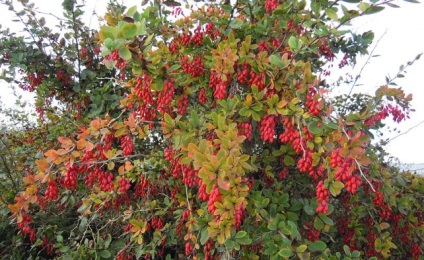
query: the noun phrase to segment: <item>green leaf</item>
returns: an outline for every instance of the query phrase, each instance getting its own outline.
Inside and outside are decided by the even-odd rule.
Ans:
[[[122,31],[125,37],[128,38],[134,38],[137,34],[138,28],[136,27],[138,26],[133,23],[125,23],[125,24],[122,29]]]
[[[297,247],[296,251],[297,253],[301,253],[305,251],[307,248],[307,246],[305,245],[301,245]]]
[[[64,253],[68,251],[69,251],[70,247],[69,249],[69,246],[62,246],[64,247],[60,247],[59,251],[62,253]]]
[[[321,219],[317,217],[316,219],[315,217],[314,224],[314,228],[318,230],[322,230],[324,228],[324,224],[322,220]]]
[[[110,258],[111,257],[111,253],[107,250],[104,250],[100,252],[99,255],[103,258]]]
[[[182,67],[181,66],[180,64],[175,64],[170,67],[169,68],[167,71],[167,72],[171,72],[176,70]]]
[[[238,243],[243,245],[247,245],[251,244],[252,240],[247,236],[249,235],[244,236],[239,238],[234,239],[238,242]]]
[[[137,6],[132,6],[131,9],[130,7],[126,13],[126,16],[133,17],[136,12],[137,12]]]
[[[351,254],[349,246],[345,245],[344,244],[343,249],[344,251],[347,256],[351,256],[349,255]]]
[[[207,228],[203,228],[201,232],[200,241],[201,244],[203,245],[208,241],[209,237],[209,232]]]
[[[308,128],[309,132],[313,133],[311,134],[317,134],[315,135],[321,134],[323,129],[321,128],[323,127],[320,127],[318,122],[317,121],[313,121],[308,124]]]
[[[119,56],[124,59],[126,60],[130,60],[132,56],[132,55],[128,48],[124,47],[124,48],[119,49]]]
[[[327,245],[322,241],[316,241],[316,242],[309,244],[308,248],[313,251],[323,251],[326,247],[327,249]]]
[[[242,238],[246,236],[247,232],[242,230],[243,231],[239,231],[235,236],[235,239]]]
[[[243,21],[239,18],[237,18],[235,19],[230,22],[230,26],[232,29],[236,29],[240,28],[243,24]]]
[[[269,58],[270,63],[276,66],[281,69],[287,67],[288,65],[288,63],[284,63],[280,55],[274,54],[272,54]]]
[[[104,42],[105,40],[109,38],[114,40],[117,34],[117,29],[115,27],[107,26],[102,26],[101,25],[99,34],[100,40]]]
[[[329,189],[331,194],[335,197],[340,194],[342,189],[344,188],[344,184],[343,183],[339,181],[336,181],[331,183]]]
[[[280,254],[280,256],[288,258],[289,257],[292,255],[292,251],[288,248],[283,248],[285,249],[281,249],[278,253],[279,256]]]
[[[288,41],[288,43],[291,48],[295,50],[298,50],[299,48],[299,43],[297,38],[293,36],[291,36]]]
[[[284,158],[284,164],[287,166],[294,166],[296,163],[292,156],[286,155]]]
[[[324,222],[325,224],[330,225],[334,225],[334,224],[333,220],[328,217],[325,215],[320,213],[319,216]]]
[[[338,21],[337,11],[332,8],[327,8],[325,11],[325,12],[328,16],[331,19],[335,21]]]
[[[383,10],[386,7],[380,6],[371,6],[365,10],[364,13],[365,14],[372,14],[377,13]]]

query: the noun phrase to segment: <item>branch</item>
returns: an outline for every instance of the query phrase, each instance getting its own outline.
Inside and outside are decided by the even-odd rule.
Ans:
[[[386,144],[399,137],[406,134],[415,128],[416,128],[422,124],[424,123],[424,120],[422,121],[408,129],[408,130],[390,139],[386,142]]]
[[[369,64],[369,61],[380,42],[382,38],[386,35],[387,31],[387,29],[383,34],[378,40],[376,44],[369,55],[366,61],[362,67],[358,75],[356,76],[354,81],[347,96],[349,97],[351,94],[354,88],[355,87],[358,80],[362,74],[363,71],[367,64]]]

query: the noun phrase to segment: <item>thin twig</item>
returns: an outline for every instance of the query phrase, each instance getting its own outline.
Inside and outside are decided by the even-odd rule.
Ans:
[[[354,160],[356,163],[361,175],[367,182],[370,186],[374,193],[375,191],[376,193],[376,191],[373,185],[368,179],[363,172],[361,166],[357,160],[358,159],[354,159]]]
[[[424,120],[420,122],[414,126],[408,129],[407,131],[400,134],[390,139],[386,142],[386,144],[399,137],[406,134],[415,128],[416,128],[422,124],[424,123]]]
[[[356,85],[358,80],[362,74],[363,71],[369,62],[369,61],[373,55],[374,52],[378,46],[383,37],[386,35],[387,31],[387,29],[378,40],[368,56],[367,60],[366,61],[360,70],[359,74],[356,76],[354,81],[347,96],[349,97],[351,94],[353,90]]]

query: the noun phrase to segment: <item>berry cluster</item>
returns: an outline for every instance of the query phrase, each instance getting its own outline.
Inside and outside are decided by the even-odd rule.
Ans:
[[[202,75],[205,74],[204,63],[201,58],[202,57],[198,56],[194,57],[192,61],[190,61],[188,56],[182,56],[180,59],[180,63],[182,68],[184,72],[190,75],[194,78]]]
[[[209,196],[206,192],[206,184],[205,186],[200,178],[199,182],[199,186],[198,195],[199,200],[204,201],[208,201],[209,197]]]
[[[303,148],[301,147],[305,147],[304,139],[302,144],[302,139],[300,138],[300,134],[297,129],[291,121],[290,118],[286,117],[283,122],[285,129],[284,131],[279,137],[280,142],[284,143],[288,143],[294,149],[297,154],[302,154],[303,152]]]
[[[193,169],[189,166],[184,166],[183,169],[183,173],[182,182],[191,188],[197,185],[199,181],[198,174],[198,172]]]
[[[318,205],[317,209],[316,207],[316,212],[319,213],[323,213],[323,214],[327,213],[328,209],[329,194],[328,189],[324,187],[324,181],[321,180],[318,184],[316,188],[316,194]]]
[[[267,13],[271,14],[273,10],[274,10],[278,7],[279,3],[279,0],[265,0],[265,9]]]
[[[228,77],[227,76],[227,81],[223,81],[219,75],[214,71],[211,71],[209,83],[209,85],[213,90],[214,91],[213,94],[215,98],[221,100],[221,99],[225,99],[227,95],[227,89],[230,82],[230,78]]]
[[[129,190],[130,186],[130,179],[124,178],[120,178],[119,181],[119,190],[121,194],[124,194]]]
[[[22,214],[22,218],[17,224],[22,234],[29,235],[31,242],[35,242],[36,238],[36,229],[30,227],[31,221],[32,223],[32,218],[28,215],[24,213]]]
[[[219,32],[215,27],[215,25],[211,22],[210,22],[206,24],[205,29],[205,33],[213,40],[217,39],[217,37],[218,37],[220,33]]]
[[[383,107],[379,112],[372,116],[370,116],[365,120],[364,124],[367,126],[375,126],[375,125],[383,120],[389,116],[389,113],[386,107]]]
[[[38,86],[42,84],[44,77],[44,73],[42,72],[38,72],[40,73],[28,73],[27,75],[27,79],[29,83],[29,85],[27,84],[23,84],[19,86],[23,89],[23,90],[33,92]]]
[[[351,175],[344,183],[347,191],[351,193],[351,194],[355,194],[359,187],[360,187],[361,183],[361,177],[357,175]]]
[[[93,188],[95,182],[97,182],[99,173],[102,172],[101,168],[97,167],[95,167],[85,176],[84,176],[83,180],[86,186],[90,188]]]
[[[192,243],[190,242],[186,242],[185,247],[185,255],[188,256],[192,255],[193,253],[194,248]]]
[[[125,69],[126,65],[127,65],[125,60],[119,56],[119,54],[118,50],[114,50],[113,52],[107,55],[104,59],[103,63],[106,63],[108,61],[116,61],[116,63],[115,67],[121,70]]]
[[[122,137],[120,141],[121,141],[121,147],[123,151],[123,154],[124,156],[128,156],[132,154],[134,148],[134,144],[130,136],[128,135],[126,135]]]
[[[248,83],[249,88],[252,88],[253,84],[254,85],[259,89],[257,90],[261,91],[264,89],[265,85],[265,74],[263,73],[256,73],[253,71],[251,71],[249,76],[250,76]]]
[[[170,44],[168,48],[169,48],[171,54],[174,54],[178,52],[179,50],[179,41],[178,41],[174,39]]]
[[[289,32],[293,30],[297,32],[297,34],[301,34],[302,32],[303,30],[304,32],[304,27],[300,25],[296,25],[292,19],[288,22],[287,27],[287,28]]]
[[[158,94],[158,98],[157,102],[158,106],[158,110],[162,113],[164,113],[169,112],[170,108],[171,107],[169,107],[174,97],[175,88],[173,79],[169,79],[171,80],[166,80],[164,84],[164,89]]]
[[[65,176],[61,184],[64,187],[67,189],[75,189],[76,187],[78,177],[78,173],[79,169],[78,170],[78,165],[74,164],[72,166],[67,169]]]
[[[98,184],[99,188],[103,191],[113,191],[114,187],[113,180],[114,182],[114,175],[111,173],[103,172],[103,171],[98,173]]]
[[[117,256],[116,255],[116,260],[130,260],[134,259],[134,253],[127,253],[127,251],[125,250],[121,250]]]
[[[377,191],[374,196],[373,201],[374,206],[375,206],[381,209],[379,211],[380,216],[384,218],[385,219],[389,219],[391,214],[391,210],[390,206],[385,203],[384,200],[384,196],[382,192],[381,191]]]
[[[173,146],[169,146],[165,148],[164,147],[165,159],[166,160],[169,162],[173,161],[173,159],[175,152],[172,147]]]
[[[134,88],[134,93],[138,98],[144,102],[144,104],[151,104],[153,101],[153,97],[150,88],[152,81],[152,77],[147,74],[143,74],[143,76],[137,78],[137,83]]]
[[[270,48],[267,42],[263,40],[261,40],[258,45],[259,51],[261,52],[266,51],[264,52],[269,52],[270,50]]]
[[[312,171],[313,171],[314,167],[313,166],[313,161],[312,154],[311,150],[306,150],[303,154],[303,156],[299,158],[298,163],[298,168],[300,172],[303,172],[308,173]]]
[[[260,122],[260,129],[261,134],[260,136],[262,140],[266,142],[273,143],[275,134],[275,130],[276,122],[275,117],[276,116],[267,114]]]
[[[245,209],[244,206],[239,206],[234,210],[234,214],[235,226],[236,230],[240,230],[241,225],[244,218],[244,213]]]
[[[202,45],[203,41],[203,33],[201,31],[201,27],[199,26],[194,30],[194,34],[192,38],[192,42],[193,42],[195,46],[199,46]]]
[[[221,202],[221,195],[218,189],[217,185],[214,185],[214,186],[208,199],[208,203],[207,208],[208,206],[208,211],[209,213],[213,213],[216,209],[215,202]]]
[[[146,196],[149,189],[150,183],[150,181],[145,178],[145,175],[141,175],[140,178],[139,183],[135,186],[135,190],[134,195],[136,198],[142,198]]]
[[[187,47],[190,45],[191,41],[191,32],[188,33],[184,32],[183,32],[179,38],[179,43],[184,46]]]
[[[187,111],[188,105],[189,105],[189,101],[187,95],[181,95],[178,101],[178,106],[177,104],[178,112],[180,115],[184,115]]]
[[[248,62],[244,62],[239,70],[237,74],[237,79],[240,84],[243,84],[248,82],[250,72],[251,68],[251,67]]]
[[[202,104],[206,104],[207,102],[207,100],[206,89],[202,88],[199,92],[198,97],[198,101]]]
[[[157,216],[153,216],[150,222],[151,222],[151,227],[155,230],[160,230],[164,227],[165,223],[165,222],[162,218]]]
[[[48,186],[45,192],[45,196],[46,200],[51,201],[53,201],[57,199],[58,198],[58,194],[59,190],[57,184],[54,180],[49,180],[48,182]]]
[[[214,248],[214,241],[212,240],[208,240],[204,246],[203,249],[205,253],[204,259],[207,260],[211,260],[213,259],[212,254],[213,253],[211,253]]]
[[[312,242],[315,242],[319,240],[321,232],[319,232],[321,231],[314,228],[311,228],[308,232],[307,239]]]
[[[332,61],[333,61],[335,56],[332,52],[331,50],[331,46],[325,44],[325,41],[319,48],[319,50],[322,56],[323,55],[327,60]]]
[[[311,88],[310,86],[309,91],[306,97],[306,102],[305,104],[310,114],[315,116],[319,116],[320,112],[319,104],[319,100],[316,99],[317,95],[317,91],[312,86]]]
[[[252,141],[252,133],[253,129],[251,124],[247,122],[241,122],[237,124],[238,131],[238,135],[243,136],[245,136],[248,141]]]
[[[65,85],[68,85],[69,84],[71,80],[71,76],[65,73],[66,72],[62,70],[58,70],[56,73],[56,78],[60,81]]]

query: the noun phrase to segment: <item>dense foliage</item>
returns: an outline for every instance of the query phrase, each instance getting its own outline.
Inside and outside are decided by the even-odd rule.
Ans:
[[[30,38],[15,35],[6,30],[2,31],[0,56],[7,69],[2,78],[34,93],[37,99],[38,124],[25,124],[16,128],[2,130],[2,171],[7,171],[1,189],[16,186],[9,194],[1,194],[2,216],[15,222],[17,227],[8,225],[4,228],[19,235],[0,245],[9,249],[21,243],[27,251],[12,250],[2,251],[8,257],[82,259],[275,259],[296,258],[331,259],[388,258],[422,259],[424,238],[424,178],[386,165],[381,149],[372,146],[373,132],[384,127],[383,120],[392,119],[399,124],[409,116],[411,97],[390,82],[377,90],[374,96],[362,96],[354,101],[348,97],[333,99],[324,81],[334,65],[341,67],[355,64],[357,55],[366,53],[373,39],[373,32],[354,33],[345,26],[354,18],[383,10],[391,1],[306,1],[246,0],[221,3],[209,2],[182,7],[180,2],[145,2],[143,6],[127,8],[111,2],[103,24],[98,32],[88,30],[81,21],[82,7],[74,0],[63,0],[65,19],[60,23],[62,35],[48,27],[31,3],[21,0],[23,10],[18,12],[12,2],[4,1],[16,14]]]

